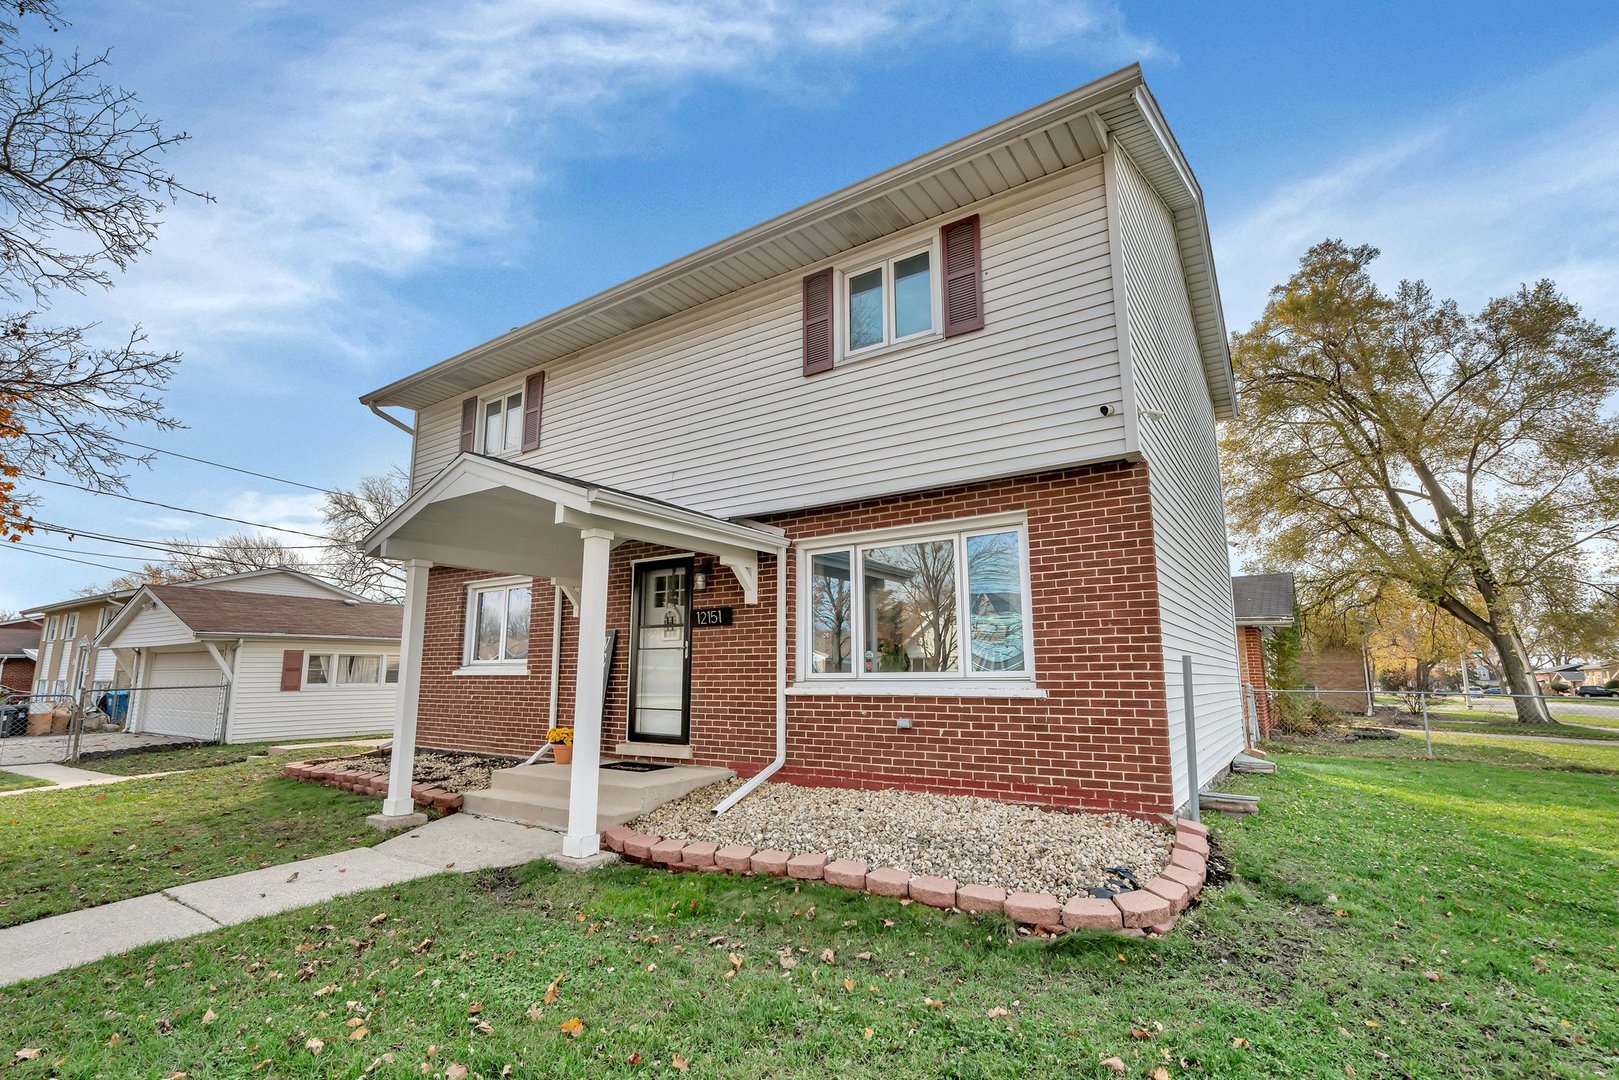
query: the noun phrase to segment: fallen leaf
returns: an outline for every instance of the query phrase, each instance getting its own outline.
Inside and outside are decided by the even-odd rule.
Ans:
[[[671,1064],[673,1068],[682,1073],[687,1073],[689,1070],[689,1061],[681,1055],[677,1053],[672,1055]]]
[[[358,1026],[353,1029],[348,1036],[351,1041],[357,1041],[362,1040],[368,1036],[369,1032],[365,1026]]]
[[[205,1011],[205,1012],[201,1019],[201,1024],[211,1024],[217,1017],[215,1011],[210,1008]]]
[[[469,1075],[469,1071],[467,1067],[458,1063],[451,1063],[445,1067],[445,1077],[449,1080],[462,1080]]]
[[[369,925],[378,925],[387,920],[389,916],[385,913],[380,913],[369,920]]]
[[[1249,1040],[1245,1038],[1238,1037],[1232,1039],[1231,1044],[1232,1048],[1245,1048],[1250,1045]]]
[[[868,952],[863,952],[856,954],[856,959],[863,961],[871,961],[873,953]]]
[[[1443,977],[1441,973],[1434,971],[1425,971],[1424,975],[1427,980],[1431,982],[1437,982],[1441,981]]]
[[[573,1017],[561,1024],[560,1029],[571,1037],[576,1038],[580,1037],[584,1031],[584,1025],[579,1017]]]
[[[314,992],[313,996],[319,998],[335,992],[340,988],[335,984],[328,984]]]
[[[1161,1066],[1152,1070],[1150,1074],[1151,1080],[1170,1080],[1170,1075],[1167,1069]]]
[[[305,1048],[310,1050],[313,1054],[319,1054],[323,1048],[325,1044],[322,1039],[315,1037],[310,1037],[305,1044]]]
[[[822,949],[821,956],[820,956],[822,963],[831,965],[835,962],[835,953],[833,949],[829,948]]]
[[[863,1038],[868,1041],[872,1040],[875,1034],[874,1029],[868,1027],[863,1030]]]
[[[987,1016],[992,1019],[1006,1017],[1011,1015],[1009,1010],[1003,1007],[997,1006],[987,1010]]]
[[[15,1051],[15,1057],[18,1061],[38,1059],[42,1053],[41,1048],[25,1048]]]
[[[559,986],[566,972],[557,975],[548,985],[542,999],[543,1004],[548,1006],[553,1004],[557,1001],[559,994]]]
[[[1122,1059],[1116,1056],[1103,1059],[1099,1062],[1100,1066],[1109,1070],[1116,1075],[1124,1075],[1126,1071],[1126,1066]]]
[[[1347,1077],[1355,1078],[1358,1075],[1352,1066],[1346,1064],[1344,1067],[1344,1072]]]
[[[526,1015],[530,1021],[537,1021],[541,1019],[544,1014],[543,1010],[537,1005],[530,1005],[526,1011]]]
[[[295,947],[295,952],[301,954],[312,951],[315,947],[313,943],[306,941],[299,944]]]
[[[924,1001],[926,1006],[938,1010],[942,1010],[945,1003],[941,1000],[937,1000],[930,997],[925,997]]]
[[[853,992],[855,988],[855,982],[851,977],[847,977],[843,980],[843,984],[846,991]]]
[[[299,877],[300,872],[295,871],[286,879],[286,883],[294,883]]]
[[[1130,1030],[1130,1034],[1133,1039],[1140,1040],[1150,1039],[1152,1032],[1144,1028],[1132,1027]]]
[[[469,1017],[478,1015],[482,1010],[482,1006],[480,1002],[472,1002],[468,1007],[467,1014]]]
[[[494,1030],[491,1025],[484,1021],[480,1021],[475,1026],[475,1030],[482,1034],[488,1035],[493,1034]]]

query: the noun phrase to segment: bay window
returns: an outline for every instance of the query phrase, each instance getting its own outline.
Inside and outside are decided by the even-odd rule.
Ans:
[[[1030,678],[1034,670],[1029,646],[1028,553],[1023,522],[980,519],[970,521],[804,543],[800,627],[806,680],[901,681],[908,680]]]

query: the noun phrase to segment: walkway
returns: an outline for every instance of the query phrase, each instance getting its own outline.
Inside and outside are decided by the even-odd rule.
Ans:
[[[149,944],[182,938],[366,890],[385,887],[447,871],[465,873],[483,869],[518,865],[561,851],[561,833],[457,813],[368,848],[360,848],[221,878],[186,884],[147,895],[0,930],[0,985],[45,976]]]
[[[0,793],[0,797],[17,796],[84,786],[114,783],[137,779],[144,779],[151,775],[168,775],[163,773],[144,776],[128,776],[108,774],[57,764],[9,765],[5,771],[45,781],[56,786],[24,788]]]
[[[1432,733],[1437,734],[1533,742],[1590,746],[1605,746],[1619,749],[1619,740],[1607,739],[1563,738],[1565,737],[1526,734],[1459,731],[1436,725]],[[1408,732],[1414,731],[1419,736],[1423,733],[1420,727],[1415,729],[1407,728],[1397,729]]]
[[[61,762],[68,756],[70,735],[15,736],[0,739],[0,767],[11,771],[15,765]],[[84,732],[80,737],[80,755],[110,751],[143,750],[194,744],[196,740],[154,734],[116,732]]]

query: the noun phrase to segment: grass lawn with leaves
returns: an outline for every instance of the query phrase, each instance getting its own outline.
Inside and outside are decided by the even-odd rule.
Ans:
[[[0,928],[148,893],[167,887],[374,843],[381,838],[363,819],[377,808],[376,800],[331,788],[279,779],[282,759],[268,759],[180,774],[19,796],[0,803]]]
[[[239,763],[251,757],[266,754],[270,745],[286,745],[278,743],[253,744],[196,744],[157,748],[110,757],[85,759],[79,766],[93,771],[126,776],[147,775],[160,772],[205,768]],[[311,748],[307,754],[296,753],[279,759],[281,764],[316,757],[333,757],[363,752],[370,748],[357,746],[323,746]]]
[[[1619,873],[1619,786],[1608,776],[1469,761],[1350,756],[1391,744],[1355,743],[1281,755],[1277,776],[1235,778],[1231,787],[1263,797],[1257,816],[1213,821],[1216,849],[1234,872],[1161,941],[1075,934],[1054,940],[1025,938],[999,917],[948,914],[815,885],[617,866],[577,876],[540,863],[509,871],[427,879],[136,952],[10,989],[0,1017],[0,1050],[39,1049],[10,1075],[275,1076],[487,1076],[671,1075],[896,1077],[1165,1076],[1591,1076],[1619,1070],[1619,909],[1613,884]]]
[[[51,786],[49,781],[42,780],[16,773],[0,770],[0,791],[20,790],[45,786]]]

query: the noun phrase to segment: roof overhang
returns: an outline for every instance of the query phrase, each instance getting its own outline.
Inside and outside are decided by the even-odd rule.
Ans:
[[[131,594],[118,612],[96,636],[94,642],[96,648],[117,648],[116,641],[118,635],[142,612],[152,607],[160,608],[173,617],[178,625],[184,628],[189,636],[159,643],[163,646],[181,645],[195,643],[197,638],[187,625],[157,596],[144,586]]]
[[[603,530],[616,537],[713,554],[739,577],[749,603],[757,602],[757,553],[782,553],[789,543],[780,529],[731,521],[650,498],[471,453],[462,453],[390,515],[360,546],[367,555],[398,561],[416,560],[573,583],[581,577],[584,530]]]
[[[1295,625],[1295,619],[1291,616],[1278,616],[1274,617],[1262,617],[1242,618],[1236,619],[1236,626],[1241,627],[1290,627]]]
[[[956,213],[987,198],[1097,158],[1116,139],[1172,211],[1202,356],[1217,416],[1234,415],[1234,385],[1201,191],[1144,82],[1139,65],[1131,66],[622,283],[367,394],[359,400],[370,407],[396,406],[419,410],[542,365],[778,275],[801,272],[891,233]]]

